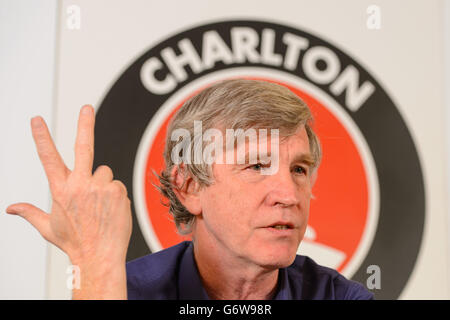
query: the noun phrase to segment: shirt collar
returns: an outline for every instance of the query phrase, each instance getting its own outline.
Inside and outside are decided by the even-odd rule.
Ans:
[[[194,257],[193,247],[193,243],[191,242],[185,251],[181,259],[178,281],[179,299],[184,300],[209,300],[208,295],[202,284],[200,277]],[[279,271],[279,275],[277,287],[277,292],[275,295],[274,300],[292,300],[292,295],[288,277],[288,273],[286,268],[281,268]]]
[[[184,300],[210,300],[202,284],[194,257],[193,244],[194,243],[190,242],[181,259],[178,283],[179,295],[179,299]]]
[[[277,292],[274,297],[273,300],[292,300],[292,294],[290,285],[288,277],[288,273],[286,268],[280,268],[279,271],[278,285]]]

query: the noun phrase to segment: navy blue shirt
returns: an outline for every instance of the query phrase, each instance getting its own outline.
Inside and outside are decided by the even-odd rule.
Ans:
[[[128,299],[164,299],[203,300],[209,298],[202,284],[195,261],[192,242],[186,241],[167,249],[139,258],[127,263],[127,281]],[[286,268],[279,269],[279,274],[275,300],[322,299],[336,299],[340,300],[353,299],[373,299],[373,294],[357,282],[349,280],[334,270],[317,264],[311,259],[305,256],[297,255],[293,264]]]

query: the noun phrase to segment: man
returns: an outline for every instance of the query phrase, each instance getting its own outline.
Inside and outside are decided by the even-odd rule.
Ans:
[[[74,298],[186,299],[372,299],[373,295],[360,284],[346,279],[334,270],[320,266],[306,256],[297,256],[296,252],[306,230],[312,189],[321,157],[319,142],[310,126],[312,118],[308,107],[288,89],[269,82],[236,79],[220,82],[202,91],[184,104],[169,125],[165,153],[166,168],[160,175],[160,192],[169,199],[169,210],[180,233],[191,234],[193,240],[135,260],[125,265],[125,256],[131,232],[130,204],[123,184],[114,180],[110,168],[101,165],[92,176],[94,112],[91,107],[82,107],[75,149],[75,169],[71,171],[65,167],[52,142],[44,122],[39,118],[32,119],[33,135],[52,190],[53,202],[50,216],[30,204],[16,204],[8,207],[7,212],[21,215],[36,227],[46,239],[64,250],[81,271],[81,289],[73,292]]]

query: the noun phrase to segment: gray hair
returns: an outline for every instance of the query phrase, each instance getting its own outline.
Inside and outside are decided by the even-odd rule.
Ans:
[[[219,82],[203,90],[185,102],[172,119],[168,127],[164,154],[165,168],[158,177],[161,185],[156,187],[169,202],[167,206],[174,219],[179,234],[190,234],[196,217],[186,209],[179,200],[173,190],[176,186],[171,175],[172,168],[176,165],[171,157],[172,151],[178,142],[171,139],[171,133],[180,128],[187,129],[194,137],[194,120],[202,121],[202,132],[211,128],[244,129],[264,129],[277,128],[281,137],[287,137],[294,134],[300,126],[304,126],[309,139],[310,151],[314,161],[313,170],[318,168],[322,155],[319,140],[311,128],[313,118],[307,105],[297,96],[286,87],[266,81],[239,79],[232,79]],[[211,185],[213,181],[211,166],[204,163],[185,163],[184,178],[191,177],[202,187]],[[190,149],[192,153],[199,142],[192,139]]]

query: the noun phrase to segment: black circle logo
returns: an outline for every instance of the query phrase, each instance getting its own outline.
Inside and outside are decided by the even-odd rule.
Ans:
[[[372,265],[379,266],[382,276],[381,289],[373,291],[378,299],[398,299],[415,265],[421,243],[425,219],[425,196],[423,176],[418,154],[407,125],[392,100],[378,82],[350,56],[328,42],[308,33],[288,26],[260,21],[222,21],[195,27],[172,36],[152,47],[128,67],[109,90],[97,112],[95,134],[95,167],[105,163],[112,168],[116,178],[124,182],[128,189],[133,211],[133,232],[127,258],[131,260],[153,251],[164,242],[164,235],[155,231],[158,227],[154,221],[144,221],[152,207],[143,186],[150,177],[145,169],[149,155],[162,157],[161,145],[155,146],[157,135],[173,110],[196,91],[214,81],[231,77],[261,78],[287,85],[312,104],[318,101],[313,113],[328,112],[345,130],[356,149],[354,161],[359,164],[366,182],[363,191],[356,180],[350,189],[344,189],[346,181],[338,181],[344,187],[338,188],[330,181],[322,187],[330,197],[337,194],[346,199],[342,209],[350,214],[339,220],[339,215],[327,210],[327,218],[317,222],[309,234],[311,240],[321,232],[324,244],[331,229],[334,234],[352,234],[352,230],[359,229],[339,250],[325,250],[327,257],[333,257],[337,269],[353,279],[365,284],[368,277],[367,268]],[[346,168],[344,172],[358,175],[358,169]],[[346,150],[353,150],[350,141]],[[330,169],[334,160],[329,157]],[[316,117],[316,122],[320,128],[320,119]],[[330,199],[325,196],[317,201]],[[328,151],[324,148],[325,158]],[[347,165],[343,162],[341,169]]]

